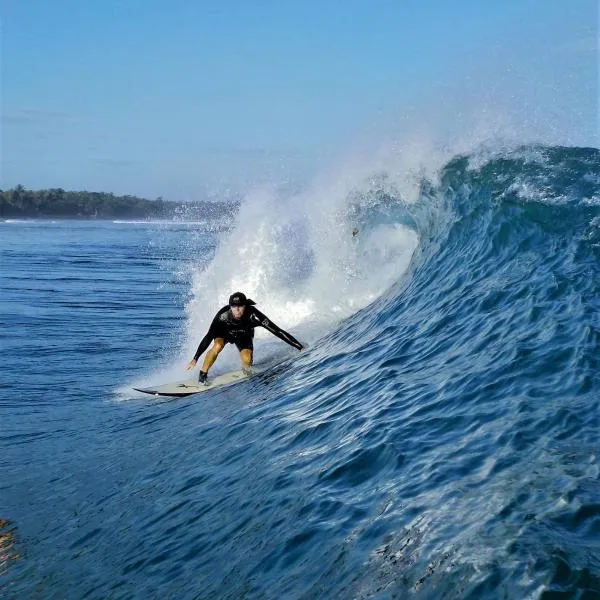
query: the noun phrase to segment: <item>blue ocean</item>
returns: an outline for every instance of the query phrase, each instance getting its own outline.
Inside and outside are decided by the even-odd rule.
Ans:
[[[293,193],[268,188],[249,191],[234,219],[165,222],[5,220],[1,222],[0,596],[12,599],[498,599],[600,599],[600,150],[588,148],[530,145],[448,156],[432,170],[379,168],[351,174],[336,171]],[[301,354],[258,328],[254,356],[261,373],[234,386],[175,400],[136,393],[132,388],[186,378],[185,368],[216,312],[237,289],[246,293],[269,318],[308,345]],[[214,375],[239,368],[237,349],[227,345],[210,373]]]

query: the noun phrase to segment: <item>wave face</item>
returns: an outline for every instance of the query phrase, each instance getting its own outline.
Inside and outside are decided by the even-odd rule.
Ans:
[[[258,534],[247,530],[230,549],[248,580],[275,596],[320,597],[378,597],[497,597],[499,589],[510,598],[599,589],[600,566],[594,557],[600,519],[598,469],[600,378],[600,153],[595,149],[531,146],[501,153],[458,156],[443,167],[436,182],[421,179],[416,199],[409,200],[385,173],[370,178],[368,185],[348,193],[331,211],[335,219],[323,217],[323,207],[310,207],[309,217],[292,229],[313,240],[309,253],[300,251],[292,234],[284,236],[297,256],[310,256],[289,277],[295,298],[302,298],[307,320],[335,305],[346,319],[317,342],[311,352],[276,380],[258,417],[265,420],[263,434],[270,462],[278,467],[263,484],[252,484],[253,494],[262,489],[264,504],[252,500]],[[274,270],[260,282],[231,280],[227,289],[246,286],[259,296],[277,296],[269,310],[285,304],[285,293],[278,295],[272,284],[282,272]],[[274,265],[283,245],[272,240],[270,257],[251,255],[262,268]],[[250,222],[272,235],[268,219],[241,217]],[[296,518],[295,526],[274,517],[283,513]],[[360,243],[348,234],[356,226]],[[303,321],[297,317],[284,324],[293,326]],[[256,562],[248,569],[247,551]],[[228,242],[243,233],[237,227]],[[291,313],[288,305],[277,318]]]
[[[49,361],[39,373],[33,364],[24,383],[14,376],[5,420],[18,434],[0,437],[7,466],[3,480],[3,534],[15,540],[8,564],[7,592],[15,597],[70,597],[293,598],[596,598],[600,592],[598,541],[600,530],[600,153],[597,149],[526,146],[510,151],[457,155],[429,178],[420,172],[404,180],[383,169],[351,185],[334,183],[286,200],[268,192],[250,197],[233,223],[219,224],[218,230],[146,226],[117,224],[79,225],[77,245],[70,230],[36,229],[36,238],[56,241],[30,250],[28,235],[16,236],[5,257],[21,261],[8,273],[21,322],[10,340],[14,372],[37,347]],[[206,396],[162,403],[114,392],[116,376],[141,377],[141,353],[157,362],[184,349],[186,362],[218,306],[237,288],[247,292],[270,317],[309,343],[308,351],[290,356],[248,382]],[[259,362],[287,351],[279,341],[259,335],[256,354]],[[176,297],[161,279],[175,269],[180,290],[189,265],[192,287]],[[37,304],[27,304],[37,263],[40,267]],[[31,403],[31,389],[41,394],[50,381],[60,392]],[[235,351],[220,357],[215,369],[238,364]],[[81,268],[82,255],[99,276],[90,282]],[[48,335],[49,343],[34,343],[36,335]],[[171,333],[174,324],[182,327],[178,341]],[[81,377],[72,377],[74,362],[82,369]],[[47,309],[49,324],[39,317]]]
[[[361,534],[375,538],[368,560],[351,586],[351,596],[369,592],[430,597],[495,597],[499,589],[511,597],[537,596],[540,590],[575,593],[600,588],[596,545],[600,519],[598,469],[600,381],[600,156],[597,150],[531,147],[487,159],[465,156],[454,159],[443,168],[438,186],[423,185],[421,201],[411,208],[422,241],[407,277],[366,311],[349,320],[331,339],[344,357],[343,370],[354,394],[333,394],[329,402],[321,397],[302,411],[307,422],[337,430],[333,437],[349,442],[328,450],[323,480],[335,490],[346,488],[350,497],[369,495],[382,510]],[[325,418],[327,409],[344,417]],[[352,339],[353,351],[342,351]]]

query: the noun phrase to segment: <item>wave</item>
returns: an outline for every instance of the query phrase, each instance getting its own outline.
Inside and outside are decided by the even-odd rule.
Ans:
[[[513,597],[535,596],[544,588],[572,593],[589,589],[579,572],[590,569],[590,590],[598,580],[598,569],[585,558],[594,545],[594,493],[598,494],[598,417],[600,410],[600,300],[600,153],[597,149],[531,146],[493,156],[467,155],[455,157],[442,168],[437,182],[421,181],[418,202],[406,204],[390,185],[377,185],[360,193],[375,209],[365,210],[364,221],[412,222],[420,243],[402,277],[365,310],[348,319],[325,340],[327,360],[295,375],[298,380],[312,372],[311,386],[293,397],[295,420],[335,429],[327,438],[329,484],[348,486],[355,498],[375,488],[377,501],[388,507],[377,521],[387,534],[374,545],[366,567],[351,575],[344,594],[369,596],[384,588],[402,597],[418,593],[481,598],[502,586]],[[353,385],[340,394],[340,384],[324,392],[315,373],[340,360]],[[334,405],[346,415],[343,424],[330,416]],[[395,565],[403,565],[401,577]]]
[[[408,186],[385,170],[361,179],[360,185],[327,188],[287,200],[272,193],[255,194],[242,207],[235,228],[222,239],[213,261],[196,273],[188,322],[190,343],[196,343],[204,325],[198,315],[210,305],[216,309],[233,289],[243,289],[284,325],[297,328],[316,343],[289,374],[278,377],[265,416],[265,440],[273,429],[272,461],[287,473],[304,473],[316,499],[309,505],[314,523],[330,522],[320,512],[318,498],[335,497],[345,506],[360,498],[371,514],[330,541],[329,555],[344,555],[351,539],[361,539],[368,558],[338,566],[336,594],[348,597],[370,597],[383,590],[400,595],[483,597],[503,586],[514,597],[536,596],[542,588],[570,592],[587,589],[582,570],[591,568],[585,557],[593,548],[598,465],[600,298],[600,151],[592,148],[522,146],[509,151],[464,154],[447,161],[433,177],[414,173]],[[285,499],[274,496],[269,502],[283,508]],[[283,535],[274,524],[269,537]]]
[[[264,310],[285,327],[300,328],[305,335],[314,339],[320,332],[332,330],[341,321],[374,301],[405,276],[413,259],[427,261],[446,235],[453,239],[471,223],[475,227],[489,229],[485,235],[473,230],[467,239],[477,247],[496,235],[508,235],[509,222],[518,218],[544,219],[567,226],[576,211],[594,236],[593,214],[598,203],[597,150],[538,146],[524,146],[496,154],[486,151],[455,157],[434,173],[415,165],[400,177],[387,171],[354,174],[340,185],[339,180],[322,184],[289,199],[271,190],[261,190],[248,196],[229,232],[221,237],[214,259],[196,270],[192,285],[192,299],[188,307],[188,351],[202,334],[212,315],[232,291],[239,289],[256,299]],[[461,271],[459,260],[452,268]]]
[[[75,286],[63,297],[46,297],[41,308],[57,305],[66,328],[43,353],[55,361],[33,393],[46,394],[50,375],[57,375],[59,403],[77,399],[76,412],[56,413],[55,395],[35,403],[36,415],[45,401],[55,414],[49,420],[66,444],[48,470],[46,432],[24,457],[15,438],[9,463],[17,484],[28,456],[49,476],[36,481],[40,497],[71,497],[60,533],[40,525],[38,555],[53,554],[42,571],[19,565],[13,590],[31,589],[72,563],[73,582],[92,556],[109,557],[107,570],[81,584],[81,594],[117,595],[163,585],[164,574],[178,573],[176,590],[197,590],[206,597],[341,598],[484,598],[595,597],[600,581],[597,548],[600,484],[598,447],[600,403],[600,151],[589,148],[522,146],[510,150],[461,153],[432,168],[362,168],[289,197],[268,189],[249,195],[232,227],[218,238],[195,229],[165,229],[168,252],[155,253],[194,275],[187,321],[181,319],[179,303],[165,308],[173,288],[157,291],[156,262],[140,260],[125,282],[98,296],[97,287]],[[260,339],[256,357],[271,369],[233,389],[166,404],[137,402],[90,422],[87,404],[126,368],[139,373],[139,357],[169,353],[176,343],[163,342],[175,323],[181,322],[192,350],[216,309],[236,287],[248,292],[272,318],[312,342],[307,351],[280,362],[281,342]],[[99,245],[95,255],[109,270],[105,281],[121,282],[142,237],[133,227],[129,244],[114,246],[113,260],[105,261],[106,245]],[[103,470],[101,494],[95,501],[84,484],[96,461]],[[74,387],[72,356],[98,356],[78,379],[86,389]],[[129,523],[136,514],[135,528],[115,546],[113,521]],[[26,254],[14,274],[29,289]],[[19,515],[20,497],[16,489],[11,510]],[[22,348],[31,349],[26,327]]]

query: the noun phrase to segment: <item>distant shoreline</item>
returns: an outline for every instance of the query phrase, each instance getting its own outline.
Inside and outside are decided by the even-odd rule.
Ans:
[[[181,220],[181,222],[197,219],[218,218],[236,213],[240,201],[234,200],[227,202],[206,200],[187,203],[174,202],[162,199],[150,200],[133,196],[116,196],[112,193],[80,191],[66,191],[60,188],[34,191],[28,190],[21,185],[5,191],[0,190],[0,219],[16,219],[45,220],[55,219],[74,220],[119,220],[166,221]]]

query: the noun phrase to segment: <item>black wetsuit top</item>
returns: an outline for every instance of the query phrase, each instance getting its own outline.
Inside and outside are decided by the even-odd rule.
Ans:
[[[196,361],[204,352],[215,338],[223,338],[226,343],[234,343],[240,351],[244,349],[253,349],[254,328],[262,326],[283,341],[299,350],[303,348],[302,344],[291,335],[271,321],[255,307],[253,300],[248,300],[244,313],[240,319],[234,318],[229,306],[222,307],[214,318],[207,333],[200,343],[194,357]]]

